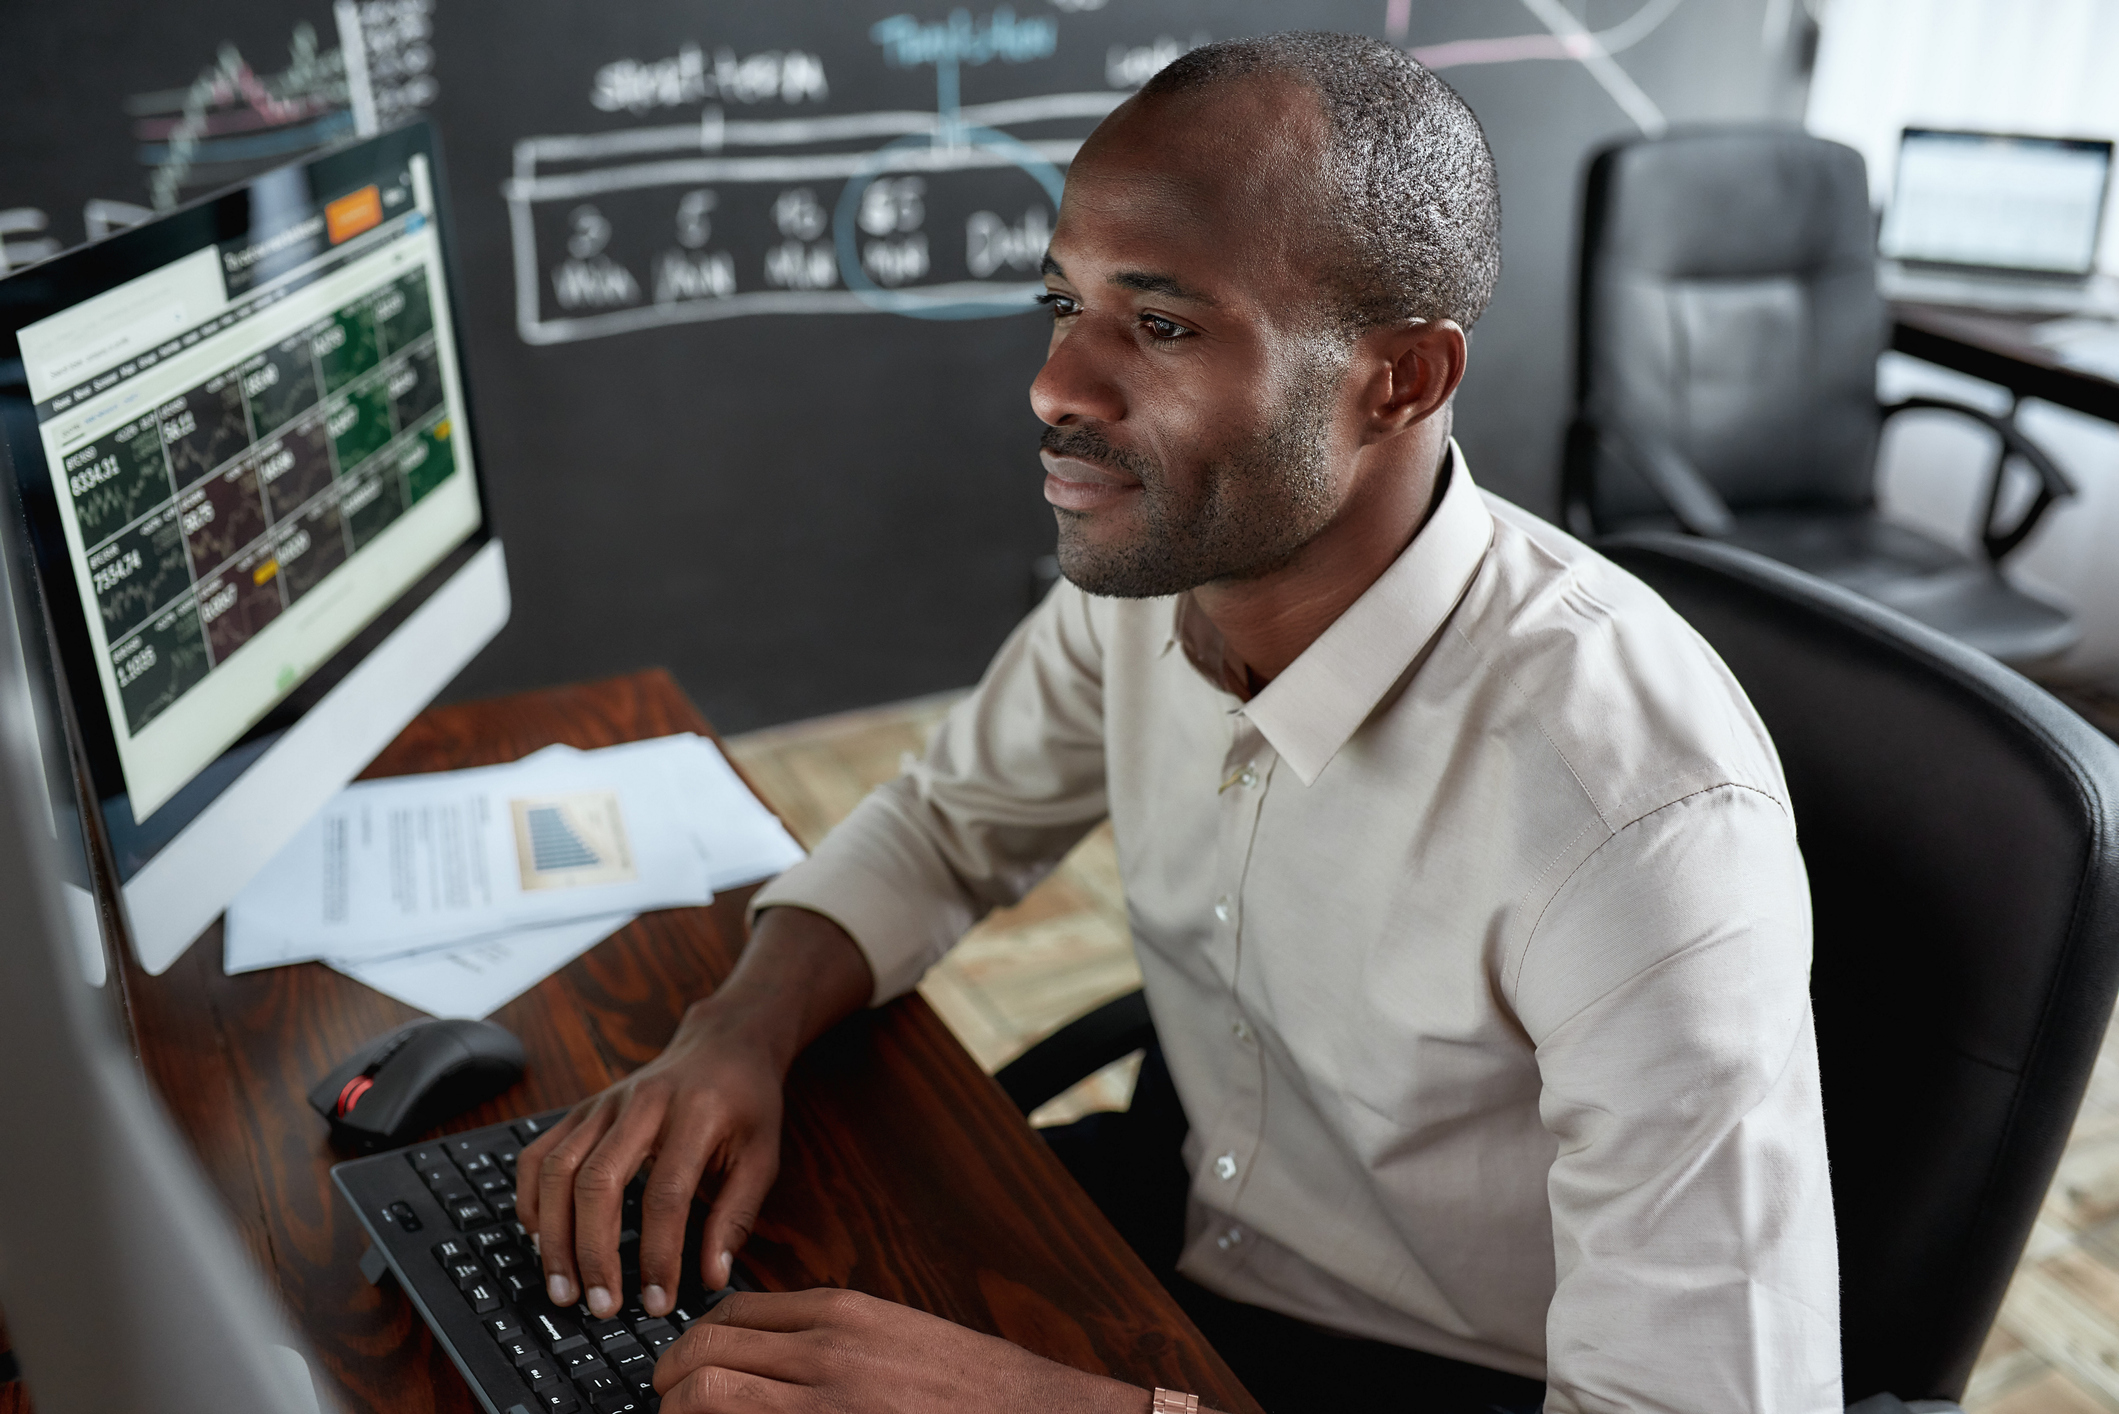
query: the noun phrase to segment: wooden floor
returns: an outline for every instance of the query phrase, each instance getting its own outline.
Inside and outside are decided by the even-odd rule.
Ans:
[[[2119,1031],[2108,1036],[2069,1146],[1964,1402],[1968,1414],[2119,1414]],[[1023,904],[988,918],[922,983],[922,992],[981,1064],[992,1071],[1074,1016],[1139,985],[1109,828],[1096,831]],[[727,743],[805,845],[812,845],[874,786],[899,774],[904,753],[918,752],[954,697],[945,696],[760,731],[733,738]],[[1110,1068],[1032,1116],[1039,1123],[1062,1122],[1097,1108],[1122,1108],[1128,1101],[1138,1059]],[[2119,697],[2070,694],[2072,705],[2119,736]]]

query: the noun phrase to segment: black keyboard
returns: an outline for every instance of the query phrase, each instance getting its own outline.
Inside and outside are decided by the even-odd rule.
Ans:
[[[731,1289],[757,1290],[738,1267],[732,1287],[708,1292],[697,1278],[697,1253],[708,1208],[693,1202],[676,1309],[664,1318],[651,1317],[638,1303],[639,1179],[625,1191],[620,1253],[625,1282],[621,1310],[610,1320],[597,1319],[584,1305],[556,1307],[546,1299],[540,1263],[514,1210],[515,1168],[521,1149],[566,1113],[561,1110],[337,1164],[332,1179],[365,1228],[372,1245],[361,1266],[372,1282],[393,1274],[490,1414],[654,1414],[659,1405],[651,1377],[659,1354]]]

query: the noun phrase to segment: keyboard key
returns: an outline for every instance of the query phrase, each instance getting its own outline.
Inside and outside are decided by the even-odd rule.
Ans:
[[[487,1275],[482,1264],[474,1259],[467,1259],[461,1262],[451,1264],[447,1269],[449,1275],[460,1291],[468,1291],[470,1287],[486,1280]]]
[[[481,1152],[460,1165],[461,1173],[476,1184],[481,1178],[499,1172],[490,1155]]]
[[[533,1270],[524,1269],[502,1272],[498,1279],[509,1303],[518,1307],[533,1306],[542,1299],[543,1289],[540,1277]]]
[[[491,1284],[484,1282],[477,1282],[463,1291],[476,1313],[482,1315],[499,1310],[502,1304],[501,1299]]]
[[[563,1384],[534,1392],[539,1408],[547,1414],[575,1414],[582,1407],[579,1398],[571,1387]]]
[[[499,1341],[499,1345],[504,1357],[519,1368],[524,1368],[527,1362],[544,1361],[548,1359],[526,1336],[518,1334]]]
[[[548,1356],[538,1355],[526,1362],[517,1362],[517,1368],[524,1380],[534,1388],[544,1385],[562,1383],[562,1377],[558,1365]]]
[[[514,1224],[517,1207],[512,1188],[488,1201],[497,1221]]]
[[[496,1274],[504,1274],[510,1271],[525,1270],[531,1266],[529,1255],[520,1248],[511,1243],[493,1247],[485,1253],[486,1261]],[[483,1237],[494,1234],[504,1233],[504,1229],[490,1228],[481,1230],[476,1236]]]
[[[550,1123],[536,1118],[531,1118],[513,1123],[510,1127],[515,1136],[525,1148],[550,1127]]]
[[[488,1318],[481,1324],[496,1341],[504,1343],[524,1334],[523,1324],[511,1314],[506,1313]]]
[[[584,1375],[609,1372],[610,1366],[593,1346],[585,1342],[579,1347],[555,1353],[558,1360],[565,1366],[568,1373],[579,1384]]]
[[[503,1228],[489,1228],[470,1235],[470,1242],[477,1252],[490,1255],[496,1249],[512,1246],[515,1241],[514,1235]]]
[[[406,1157],[413,1168],[423,1173],[438,1164],[446,1165],[448,1161],[442,1148],[439,1144],[421,1145],[408,1151]]]
[[[573,1319],[563,1312],[541,1311],[535,1314],[532,1322],[533,1330],[547,1350],[556,1352],[561,1345],[570,1341],[580,1341],[584,1347],[588,1344]]]
[[[504,1196],[512,1198],[516,1186],[513,1180],[489,1166],[485,1176],[473,1180],[478,1194],[489,1201]]]
[[[447,1205],[450,1218],[459,1231],[464,1231],[493,1222],[495,1217],[485,1204],[474,1198],[467,1198],[460,1201]]]
[[[606,1346],[613,1342],[629,1338],[629,1333],[623,1324],[616,1320],[597,1320],[593,1319],[583,1323],[583,1333],[600,1346]]]
[[[444,1267],[469,1259],[473,1256],[473,1250],[464,1239],[451,1237],[434,1244],[432,1252]]]
[[[659,1357],[662,1352],[678,1338],[678,1332],[668,1321],[660,1318],[652,1318],[637,1322],[633,1327],[636,1337],[653,1356]]]
[[[460,1166],[470,1161],[481,1153],[483,1146],[479,1137],[475,1135],[459,1135],[442,1140],[442,1145],[449,1158]]]
[[[572,1374],[576,1388],[593,1402],[600,1396],[616,1395],[627,1396],[629,1392],[613,1372],[599,1361],[592,1367],[579,1367]]]
[[[627,1340],[606,1348],[605,1357],[615,1371],[630,1384],[637,1384],[644,1375],[651,1381],[655,1361],[637,1341]]]

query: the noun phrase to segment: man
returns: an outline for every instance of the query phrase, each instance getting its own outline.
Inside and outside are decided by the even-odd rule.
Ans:
[[[1839,1408],[1835,1248],[1808,993],[1808,897],[1777,761],[1763,728],[1713,653],[1646,589],[1546,524],[1477,492],[1448,431],[1467,340],[1498,273],[1498,203],[1485,139],[1457,96],[1395,49],[1339,35],[1293,35],[1213,45],[1179,59],[1098,128],[1073,165],[1045,268],[1053,339],[1032,391],[1064,575],[906,777],[876,792],[806,861],[759,894],[753,941],[727,985],[691,1010],[666,1054],[577,1111],[524,1155],[522,1203],[556,1300],[614,1304],[618,1188],[652,1154],[641,1262],[646,1307],[668,1308],[685,1206],[702,1176],[719,1181],[701,1263],[718,1284],[775,1175],[782,1077],[799,1049],[852,1009],[903,994],[983,911],[1021,896],[1098,819],[1113,820],[1134,937],[1160,1039],[1116,1151],[1079,1132],[1054,1143],[1272,1410],[1321,1408],[1814,1411]],[[1146,1411],[1150,1396],[886,1302],[814,1293],[731,1299],[669,1351],[657,1372],[666,1414],[725,1409]]]

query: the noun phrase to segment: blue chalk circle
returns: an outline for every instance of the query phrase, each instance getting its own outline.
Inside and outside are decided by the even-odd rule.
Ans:
[[[840,273],[847,289],[873,309],[922,319],[953,320],[1005,317],[1032,308],[1020,285],[997,287],[989,294],[967,291],[963,281],[942,289],[886,289],[871,278],[860,257],[864,200],[879,180],[901,181],[906,177],[961,169],[947,155],[965,151],[990,153],[1004,164],[1022,171],[1037,181],[1058,213],[1065,180],[1054,164],[1025,143],[991,128],[959,125],[945,120],[936,132],[911,134],[883,146],[867,158],[848,179],[835,208],[834,233]],[[918,198],[890,194],[894,199],[875,202],[870,224],[874,226],[896,206]],[[914,152],[933,152],[932,161],[908,160]]]

